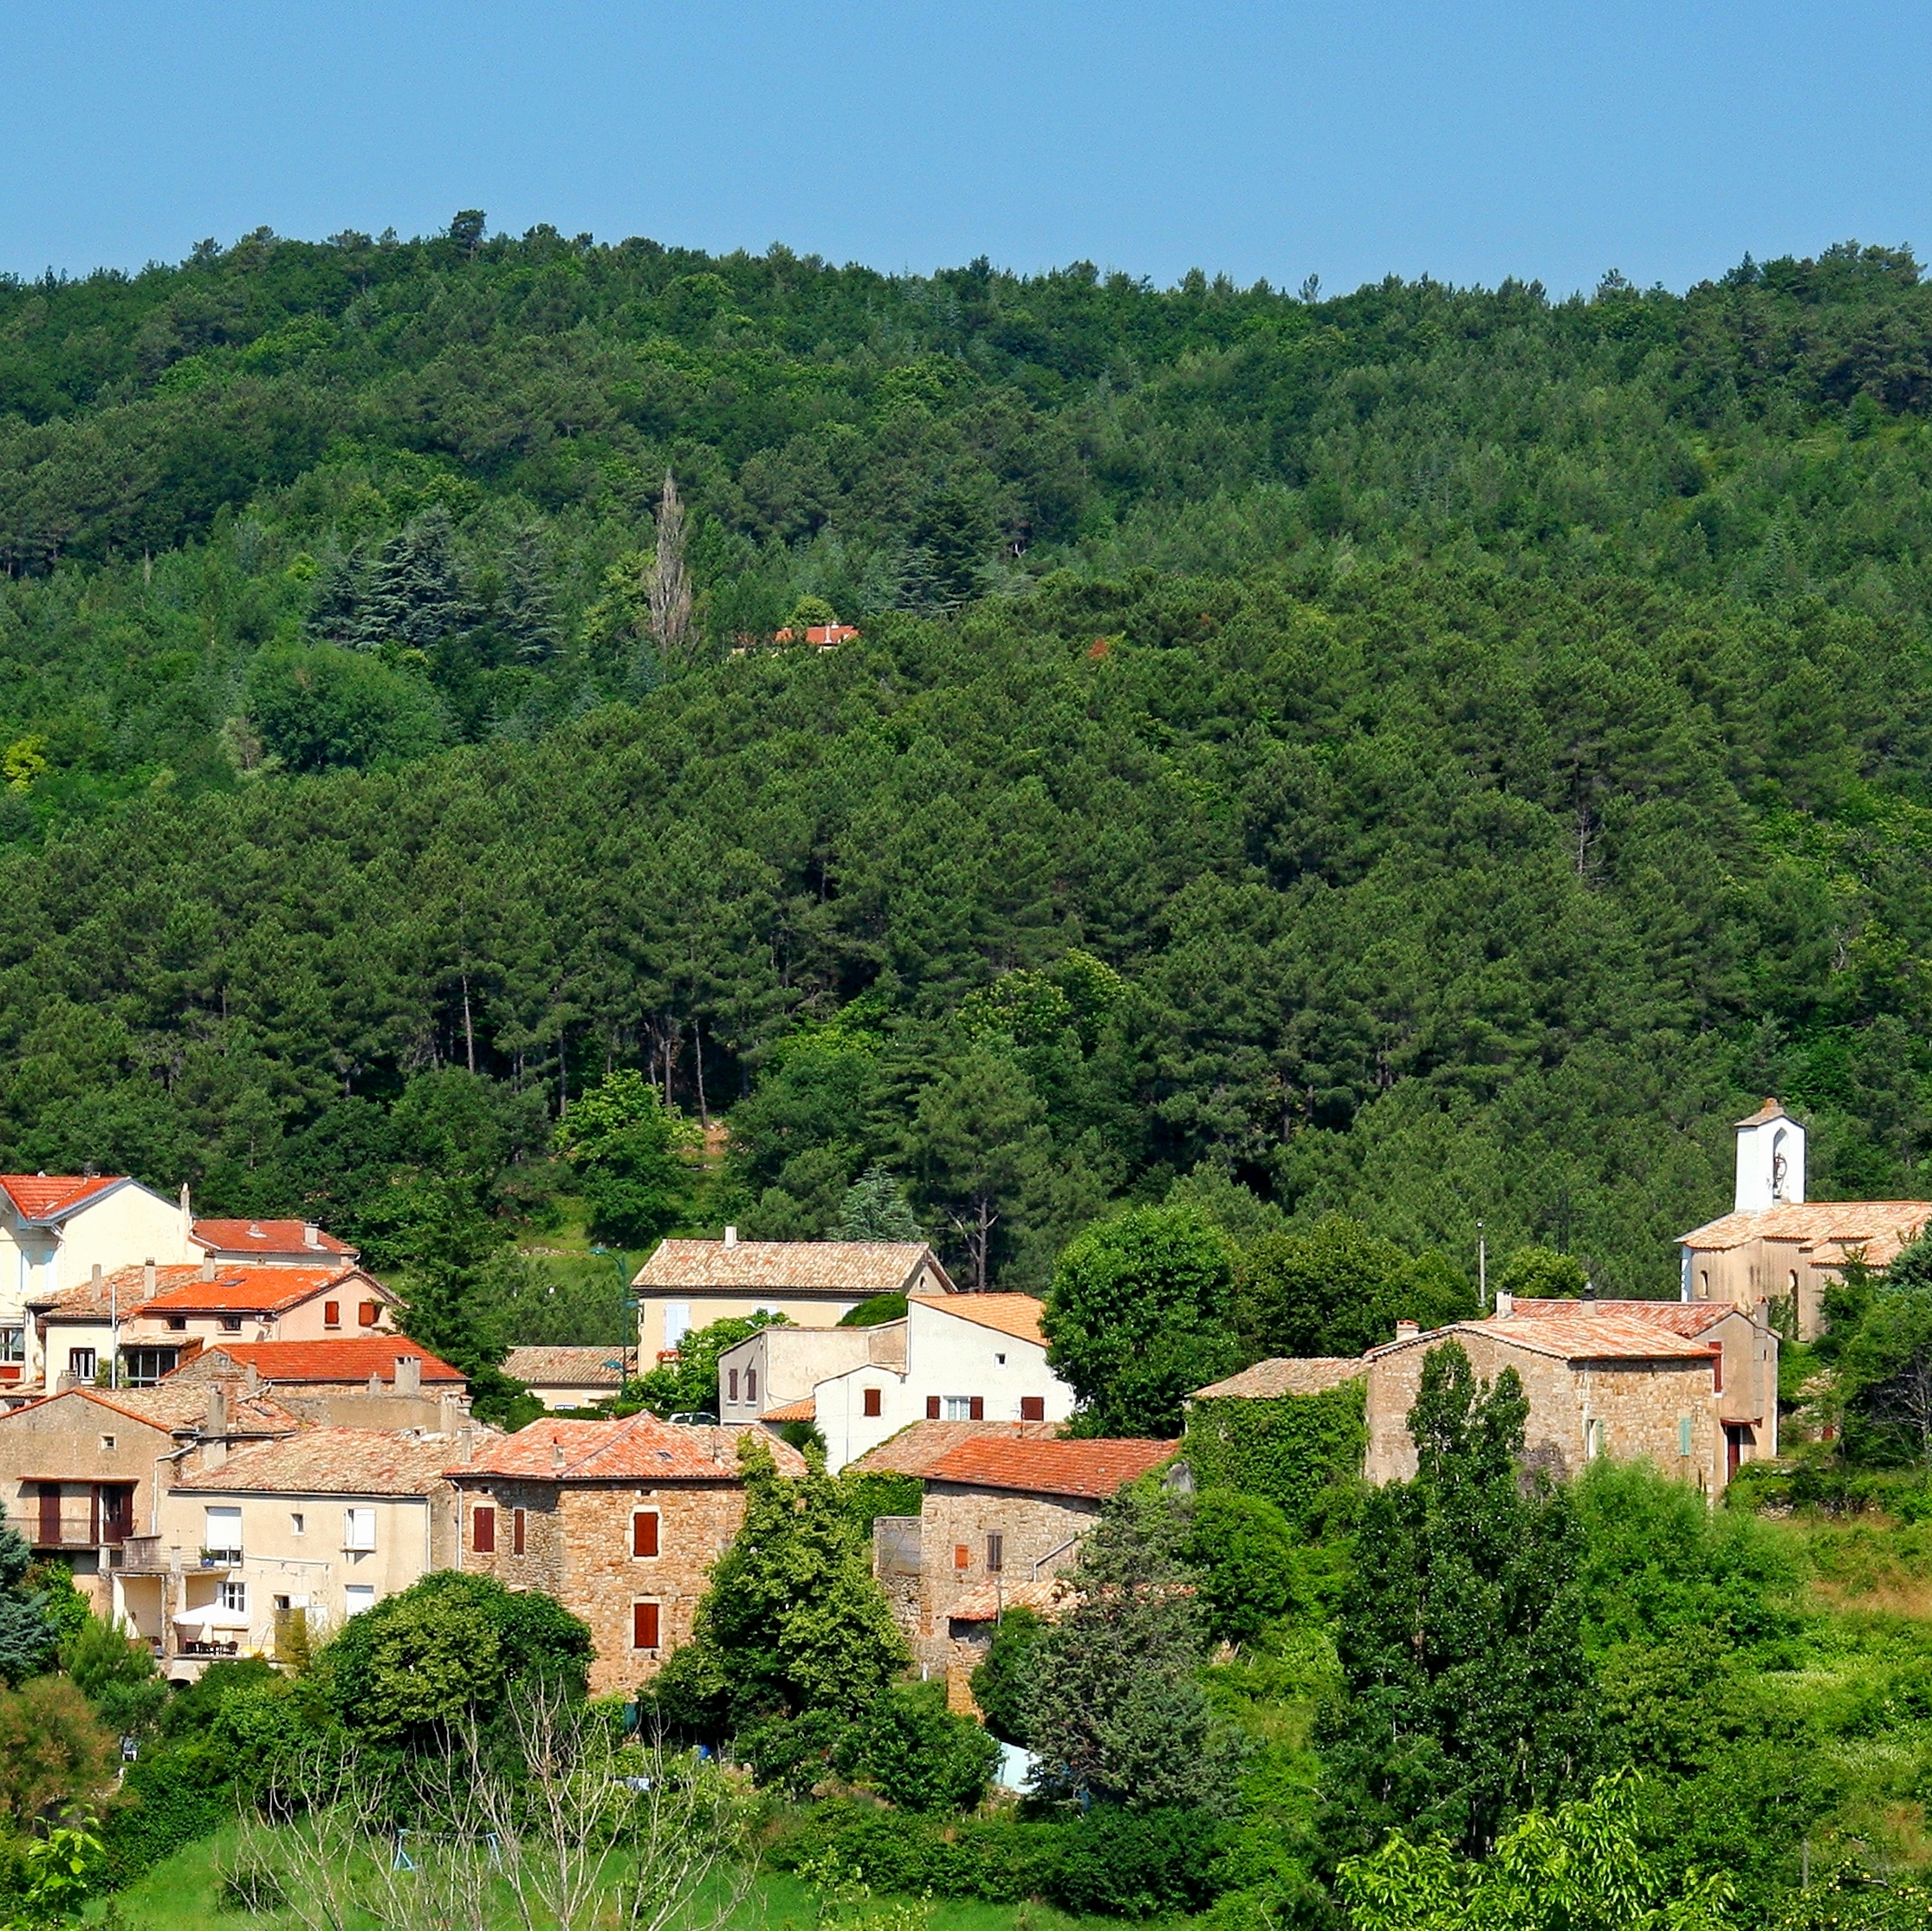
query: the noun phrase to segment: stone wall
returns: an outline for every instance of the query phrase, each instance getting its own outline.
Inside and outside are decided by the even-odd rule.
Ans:
[[[969,1591],[982,1589],[996,1579],[1010,1587],[1033,1580],[1037,1562],[1041,1578],[1065,1571],[1077,1558],[1079,1541],[1092,1529],[1099,1512],[1099,1502],[1081,1498],[1045,1496],[929,1481],[922,1510],[918,1617],[912,1637],[918,1661],[936,1673],[963,1662],[976,1662],[983,1650],[984,1627],[978,1646],[953,1639],[949,1619],[950,1607]],[[1002,1566],[997,1575],[988,1567],[988,1536],[995,1533],[1002,1537]]]
[[[463,1569],[494,1576],[511,1589],[538,1589],[554,1595],[591,1628],[596,1651],[589,1685],[595,1694],[629,1691],[654,1675],[670,1652],[690,1639],[696,1611],[714,1563],[736,1534],[745,1508],[742,1485],[734,1481],[665,1483],[556,1483],[532,1478],[465,1481]],[[659,1643],[654,1650],[633,1647],[633,1604],[655,1601],[659,1606]],[[658,1512],[658,1553],[652,1558],[632,1555],[632,1515],[642,1508]],[[481,1553],[475,1548],[474,1509],[479,1505],[496,1507],[495,1551]],[[515,1509],[524,1509],[524,1553],[515,1553]]]

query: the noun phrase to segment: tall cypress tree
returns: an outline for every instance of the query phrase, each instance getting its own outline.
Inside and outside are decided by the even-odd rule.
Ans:
[[[1357,1539],[1355,1568],[1337,1629],[1344,1689],[1317,1732],[1329,1769],[1319,1818],[1326,1852],[1334,1858],[1373,1849],[1397,1825],[1417,1837],[1443,1837],[1475,1856],[1487,1851],[1510,1816],[1581,1793],[1591,1771],[1590,1673],[1581,1643],[1580,1530],[1568,1494],[1540,1478],[1527,1483],[1520,1467],[1528,1404],[1514,1369],[1479,1385],[1463,1349],[1453,1342],[1430,1350],[1409,1426],[1420,1461],[1415,1479],[1376,1489],[1367,1500]]]

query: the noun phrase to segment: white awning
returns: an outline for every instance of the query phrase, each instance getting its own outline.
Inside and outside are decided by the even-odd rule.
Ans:
[[[178,1628],[191,1630],[247,1630],[252,1625],[247,1612],[231,1610],[215,1604],[178,1612],[172,1619]]]

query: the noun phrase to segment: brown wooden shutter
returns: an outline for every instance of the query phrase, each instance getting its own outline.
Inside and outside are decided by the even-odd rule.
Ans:
[[[340,1324],[340,1305],[339,1301],[325,1300],[323,1306],[323,1318],[325,1327],[339,1327]]]
[[[493,1553],[495,1547],[496,1509],[489,1506],[477,1506],[472,1512],[473,1534],[473,1548],[478,1553]]]
[[[739,1399],[739,1370],[732,1369],[728,1371],[728,1397],[730,1402],[736,1403]]]
[[[525,1549],[526,1511],[520,1507],[512,1511],[512,1536],[513,1553],[517,1556],[524,1555]]]
[[[925,1411],[927,1419],[938,1420],[941,1416],[941,1397],[935,1396],[926,1397]]]
[[[1045,1421],[1044,1409],[1044,1396],[1030,1396],[1021,1397],[1021,1419],[1024,1422],[1041,1422]]]
[[[862,1411],[865,1417],[880,1417],[882,1414],[882,1391],[875,1387],[863,1390]]]
[[[42,1483],[40,1487],[39,1502],[39,1544],[43,1546],[59,1546],[61,1540],[61,1490],[58,1483]]]
[[[656,1557],[659,1552],[659,1513],[656,1511],[637,1511],[632,1516],[632,1552],[635,1557]]]
[[[645,1602],[633,1603],[633,1648],[656,1649],[660,1643],[660,1604],[655,1601]]]
[[[969,1419],[976,1421],[983,1421],[985,1417],[985,1404],[983,1396],[975,1396],[969,1398]]]
[[[364,1326],[375,1326],[379,1322],[380,1311],[379,1304],[373,1300],[364,1300],[358,1305],[358,1324]]]

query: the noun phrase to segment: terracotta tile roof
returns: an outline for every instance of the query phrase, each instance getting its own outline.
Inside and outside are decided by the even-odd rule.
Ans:
[[[1884,1266],[1916,1237],[1932,1215],[1932,1202],[1919,1201],[1881,1201],[1857,1202],[1789,1203],[1733,1212],[1678,1237],[1682,1244],[1701,1251],[1727,1251],[1760,1238],[1794,1243],[1806,1252],[1835,1247],[1836,1252],[1818,1252],[1812,1266],[1838,1266],[1846,1250],[1861,1247],[1871,1266]]]
[[[935,1462],[926,1473],[930,1479],[973,1486],[1046,1494],[1102,1499],[1179,1453],[1177,1442],[1130,1439],[1034,1440],[983,1437],[961,1443]]]
[[[559,1481],[739,1480],[738,1443],[742,1431],[719,1427],[671,1425],[647,1414],[613,1420],[543,1419],[503,1439],[470,1464],[450,1471],[457,1477],[514,1477]],[[804,1458],[785,1443],[763,1438],[781,1474],[795,1475],[805,1472]]]
[[[1317,1394],[1362,1377],[1367,1373],[1364,1358],[1359,1357],[1339,1358],[1282,1358],[1264,1361],[1222,1381],[1196,1390],[1191,1399],[1227,1398],[1268,1399],[1286,1395]]]
[[[126,1183],[128,1176],[100,1176],[0,1175],[0,1186],[21,1215],[27,1220],[43,1221],[58,1219],[101,1194]]]
[[[780,1292],[866,1294],[904,1291],[923,1262],[939,1267],[928,1247],[910,1243],[808,1241],[739,1241],[729,1246],[722,1241],[664,1240],[634,1278],[633,1286],[642,1288],[757,1293]]]
[[[1049,1621],[1058,1618],[1079,1601],[1079,1592],[1060,1577],[1046,1577],[1034,1581],[988,1581],[965,1591],[948,1606],[944,1613],[950,1621],[983,1622],[994,1620],[1005,1610],[1025,1607]]]
[[[954,1422],[917,1421],[846,1465],[859,1472],[925,1476],[937,1461],[965,1442],[983,1438],[1006,1440],[1051,1440],[1058,1437],[1062,1422]]]
[[[199,1356],[176,1373],[192,1369],[195,1380],[209,1379],[209,1365],[217,1357],[226,1357],[241,1371],[252,1365],[262,1381],[272,1383],[366,1383],[373,1373],[387,1381],[393,1379],[398,1356],[412,1356],[421,1362],[420,1377],[423,1385],[444,1383],[460,1388],[466,1381],[461,1371],[407,1338],[359,1336],[337,1338],[247,1343],[217,1339],[209,1341]]]
[[[390,1303],[393,1298],[372,1277],[357,1269],[334,1266],[305,1267],[229,1264],[218,1266],[213,1281],[202,1280],[199,1267],[188,1270],[189,1279],[174,1283],[142,1306],[141,1313],[149,1319],[179,1314],[242,1312],[279,1313],[326,1291]],[[140,1280],[140,1268],[121,1271]]]
[[[1734,1123],[1737,1127],[1762,1125],[1779,1119],[1786,1119],[1792,1118],[1780,1102],[1774,1097],[1767,1097],[1756,1112]]]
[[[17,1414],[44,1408],[61,1401],[83,1402],[165,1432],[202,1423],[207,1416],[208,1390],[205,1385],[164,1383],[150,1388],[117,1390],[73,1389],[10,1411]],[[229,1401],[228,1419],[231,1433],[291,1434],[302,1427],[301,1421],[269,1395]]]
[[[1702,1335],[1741,1311],[1729,1302],[1694,1302],[1598,1299],[1592,1305],[1595,1316],[1653,1324],[1689,1338]],[[1549,1299],[1517,1297],[1513,1303],[1512,1319],[1570,1319],[1587,1317],[1590,1312],[1579,1299]]]
[[[911,1295],[910,1302],[994,1330],[1015,1339],[1043,1346],[1047,1342],[1041,1327],[1042,1303],[1037,1297],[1021,1293],[963,1293],[943,1295]]]
[[[765,1423],[786,1423],[797,1421],[815,1422],[816,1415],[815,1396],[808,1396],[801,1399],[765,1410],[759,1419]]]
[[[193,1239],[205,1247],[224,1253],[305,1255],[329,1253],[354,1258],[360,1251],[318,1228],[313,1245],[307,1237],[309,1223],[296,1220],[195,1219],[191,1226]]]
[[[597,1347],[561,1345],[519,1347],[509,1350],[502,1364],[503,1373],[525,1384],[562,1384],[617,1390],[621,1383],[624,1364],[624,1349],[619,1345]]]
[[[1458,1323],[1416,1336],[1404,1337],[1370,1351],[1371,1361],[1403,1348],[1438,1345],[1462,1334],[1479,1336],[1553,1358],[1568,1361],[1648,1360],[1710,1360],[1715,1344],[1682,1337],[1656,1324],[1605,1317],[1548,1317],[1522,1320],[1496,1319]]]
[[[145,1269],[136,1266],[120,1268],[103,1275],[98,1283],[89,1278],[43,1298],[28,1299],[27,1305],[55,1319],[105,1319],[115,1306],[123,1319],[146,1303]],[[158,1266],[155,1273],[157,1293],[199,1279],[199,1263],[176,1263]]]
[[[427,1495],[441,1486],[444,1470],[457,1450],[454,1436],[375,1429],[317,1429],[231,1455],[221,1468],[198,1471],[176,1481],[176,1491],[367,1495]]]

